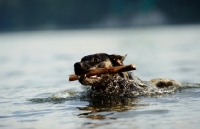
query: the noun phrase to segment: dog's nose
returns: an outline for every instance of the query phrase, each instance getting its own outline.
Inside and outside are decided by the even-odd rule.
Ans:
[[[74,64],[74,67],[77,68],[81,68],[82,67],[82,63],[80,62],[78,62]]]
[[[84,73],[88,71],[91,67],[89,64],[89,62],[85,61],[83,62],[76,62],[74,65],[74,70],[76,75],[79,75]]]
[[[85,71],[84,66],[82,62],[78,62],[74,64],[74,71],[76,75],[79,75],[84,73]]]

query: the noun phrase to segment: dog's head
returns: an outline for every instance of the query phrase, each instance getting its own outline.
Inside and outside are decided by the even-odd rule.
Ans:
[[[79,82],[84,85],[89,85],[96,88],[99,86],[102,88],[105,84],[103,84],[107,82],[105,81],[112,78],[110,77],[115,75],[103,75],[93,76],[87,77],[83,75],[83,74],[87,72],[92,69],[100,68],[111,67],[123,65],[123,62],[125,58],[125,56],[112,54],[113,55],[111,55],[104,53],[96,53],[98,54],[88,55],[86,56],[81,59],[81,61],[74,64],[74,70],[76,75],[82,75],[79,79]],[[123,72],[123,73],[116,74],[125,79],[129,79],[129,76],[127,72]]]

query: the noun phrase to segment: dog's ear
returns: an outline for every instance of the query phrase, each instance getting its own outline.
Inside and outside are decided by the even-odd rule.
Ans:
[[[111,60],[111,61],[114,67],[115,66],[119,66],[123,65],[123,61],[124,61],[127,55],[127,53],[125,56],[113,54],[112,55],[108,55],[110,60]]]

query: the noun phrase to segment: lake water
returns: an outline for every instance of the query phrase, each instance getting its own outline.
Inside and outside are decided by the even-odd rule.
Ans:
[[[101,29],[78,30],[60,31],[42,31],[24,32],[0,33],[0,129],[53,129],[57,128],[62,129],[66,128],[70,129],[87,128],[103,129],[107,128],[112,129],[121,128],[144,129],[148,128],[161,129],[196,129],[200,127],[200,46],[200,25],[193,25],[189,26],[166,26],[142,28]],[[137,70],[132,72],[143,80],[148,80],[158,77],[167,77],[178,81],[184,84],[185,88],[178,90],[173,94],[162,95],[154,97],[141,97],[137,98],[129,105],[99,107],[95,105],[91,105],[89,101],[84,101],[70,97],[77,93],[86,90],[78,81],[70,82],[68,80],[69,75],[73,73],[73,64],[81,59],[84,55],[102,52],[113,54],[128,54],[124,64],[136,64]]]

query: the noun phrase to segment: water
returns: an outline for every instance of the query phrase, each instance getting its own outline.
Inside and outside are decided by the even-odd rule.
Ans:
[[[200,83],[199,77],[200,73],[200,61],[199,57],[200,53],[200,26],[194,25],[192,26],[167,26],[143,28],[109,29],[76,30],[66,31],[45,31],[5,33],[0,34],[0,115],[0,128],[5,129],[12,129],[71,128],[111,128],[135,128],[139,129],[150,128],[160,129],[187,128],[194,129],[200,127]],[[156,77],[169,77],[185,84],[185,88],[178,90],[173,94],[168,94],[151,97],[142,97],[134,98],[129,104],[103,106],[99,104],[92,103],[88,100],[81,100],[72,96],[86,89],[76,81],[70,83],[68,80],[69,75],[73,73],[73,64],[81,59],[85,55],[99,52],[105,52],[111,54],[128,54],[124,64],[129,64],[133,63],[137,66],[137,70],[133,73],[144,80],[149,80]]]

